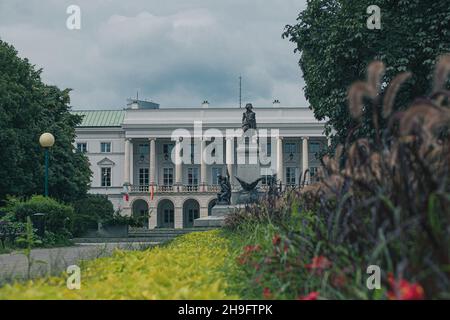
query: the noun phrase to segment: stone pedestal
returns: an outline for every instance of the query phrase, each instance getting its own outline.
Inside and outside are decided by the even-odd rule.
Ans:
[[[223,227],[225,219],[228,214],[232,213],[236,210],[243,208],[243,205],[217,205],[212,208],[212,212],[211,216],[206,217],[197,219],[194,220],[194,227]]]

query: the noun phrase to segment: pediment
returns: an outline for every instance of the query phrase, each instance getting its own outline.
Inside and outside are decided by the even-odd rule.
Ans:
[[[98,162],[97,163],[98,165],[103,166],[114,166],[115,164],[114,162],[106,157],[105,158]]]

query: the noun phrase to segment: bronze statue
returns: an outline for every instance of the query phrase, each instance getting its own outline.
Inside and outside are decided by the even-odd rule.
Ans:
[[[220,192],[217,195],[217,204],[222,205],[230,205],[231,201],[231,194],[232,192],[230,180],[230,176],[228,170],[227,171],[227,175],[226,177],[222,175],[218,175],[219,184],[221,188]]]
[[[251,109],[253,109],[253,107],[251,103],[248,103],[245,108],[246,108],[246,110],[243,114],[242,123],[242,128],[245,133],[248,129],[256,129],[256,117],[255,112]]]

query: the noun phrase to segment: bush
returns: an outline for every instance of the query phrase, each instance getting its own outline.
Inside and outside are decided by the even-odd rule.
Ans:
[[[234,299],[238,296],[227,293],[227,273],[223,268],[224,264],[230,253],[229,241],[220,236],[219,231],[210,231],[187,234],[178,238],[167,245],[153,248],[149,250],[135,252],[116,250],[112,257],[102,258],[86,262],[81,269],[82,279],[82,290],[68,290],[66,284],[67,276],[55,277],[35,280],[25,283],[17,283],[0,288],[0,299],[138,299]]]
[[[25,201],[20,201],[17,199],[9,199],[5,208],[5,210],[9,213],[11,221],[25,223],[27,218],[37,213],[45,213],[45,230],[52,233],[57,234],[62,237],[67,238],[71,237],[71,231],[74,215],[74,211],[71,206],[60,203],[52,198],[41,196],[34,196],[30,199]]]
[[[73,232],[74,236],[81,236],[85,234],[88,230],[96,230],[98,226],[98,223],[103,223],[112,219],[114,215],[114,211],[113,204],[108,199],[105,195],[100,195],[88,194],[84,198],[79,200],[74,203],[75,214],[73,226]]]

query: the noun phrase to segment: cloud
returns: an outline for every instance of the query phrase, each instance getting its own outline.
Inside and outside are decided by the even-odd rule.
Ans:
[[[116,0],[78,1],[82,14],[82,30],[70,31],[65,28],[66,8],[72,1],[40,0],[18,1],[3,1],[0,5],[0,38],[14,45],[22,57],[27,57],[36,65],[44,68],[43,78],[46,82],[73,89],[72,104],[77,108],[122,108],[126,99],[140,91],[140,97],[148,98],[168,107],[199,106],[203,100],[208,99],[212,106],[237,106],[238,96],[238,76],[243,76],[243,99],[259,105],[269,105],[273,99],[280,99],[283,105],[308,105],[301,90],[303,83],[297,62],[298,56],[293,53],[293,45],[281,38],[284,25],[295,22],[296,15],[304,6],[304,0],[242,1],[213,1],[201,0],[160,2],[139,0],[125,2]]]

